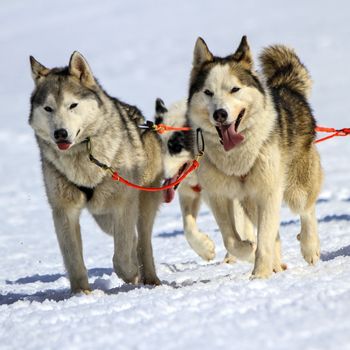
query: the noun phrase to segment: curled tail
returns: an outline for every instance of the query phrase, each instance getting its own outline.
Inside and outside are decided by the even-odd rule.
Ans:
[[[299,93],[306,97],[308,97],[311,91],[312,81],[308,71],[304,65],[301,62],[293,49],[287,47],[282,45],[276,45],[265,48],[260,56],[260,60],[262,68],[262,71],[267,81],[267,85],[272,88],[286,87]]]

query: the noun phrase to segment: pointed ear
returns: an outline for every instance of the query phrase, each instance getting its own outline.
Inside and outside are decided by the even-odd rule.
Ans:
[[[236,51],[232,56],[233,60],[242,64],[248,69],[252,69],[253,65],[253,61],[252,56],[249,45],[248,44],[247,37],[243,36],[239,45],[239,46]]]
[[[156,101],[155,106],[156,114],[163,114],[167,112],[168,110],[165,105],[164,101],[160,98],[157,98]]]
[[[193,66],[195,67],[200,65],[204,63],[205,62],[211,61],[213,60],[213,56],[211,52],[209,50],[204,40],[200,37],[199,37],[196,42],[194,50],[193,61]]]
[[[69,64],[69,73],[73,76],[80,80],[85,86],[90,87],[96,85],[96,83],[91,70],[86,60],[79,52],[76,51],[75,50],[71,56]]]
[[[45,77],[49,74],[50,70],[37,61],[33,56],[30,56],[30,60],[32,75],[32,77],[35,83],[36,84]]]
[[[157,98],[155,104],[155,109],[156,113],[155,118],[155,124],[159,124],[163,123],[164,119],[163,117],[164,113],[168,112],[168,110],[166,107],[164,102],[161,98]]]

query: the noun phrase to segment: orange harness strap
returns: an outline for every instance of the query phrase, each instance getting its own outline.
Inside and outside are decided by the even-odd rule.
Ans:
[[[332,138],[338,136],[346,136],[350,135],[350,128],[346,128],[340,129],[330,128],[326,127],[316,126],[315,131],[317,132],[332,133],[332,134],[321,138],[315,141],[315,143],[318,143]],[[151,121],[147,121],[145,125],[141,125],[138,127],[143,128],[148,128],[153,129],[160,134],[164,134],[165,132],[172,131],[189,131],[192,129],[189,127],[173,127],[168,125],[162,124],[155,124]]]
[[[350,128],[348,128],[338,129],[318,126],[315,129],[316,132],[319,132],[332,133],[332,134],[319,139],[314,142],[317,143],[318,143],[329,139],[338,136],[346,136],[350,135]]]
[[[116,181],[118,181],[130,187],[143,191],[154,192],[166,190],[176,186],[182,182],[192,171],[196,170],[199,166],[199,163],[195,158],[192,162],[191,166],[175,181],[167,185],[159,187],[147,187],[134,184],[130,182],[122,177],[115,170],[112,174],[112,179]]]
[[[199,159],[204,153],[204,141],[202,133],[199,128],[197,131],[197,147],[198,145],[198,139],[199,133],[201,137],[202,148],[196,158],[192,162],[191,166],[183,173],[179,176],[177,180],[172,183],[159,187],[147,187],[134,184],[130,182],[122,177],[111,167],[101,162],[92,156],[92,148],[90,139],[86,140],[87,144],[87,148],[89,153],[89,157],[90,161],[105,170],[111,172],[113,180],[118,181],[128,186],[139,190],[153,192],[166,190],[176,186],[182,182],[188,175],[199,167]],[[314,129],[317,132],[333,133],[332,134],[319,139],[314,142],[318,143],[337,136],[346,136],[350,135],[350,128],[337,129],[318,126]],[[146,128],[153,129],[160,134],[162,134],[168,131],[189,131],[192,129],[189,127],[174,127],[163,124],[155,124],[152,122],[147,122],[146,125],[140,125],[139,128]],[[200,192],[201,189],[199,185],[191,188],[196,192]]]
[[[155,124],[154,122],[150,121],[146,121],[145,124],[141,125],[139,125],[139,128],[144,129],[152,129],[158,133],[160,134],[164,134],[165,132],[172,131],[190,131],[191,129],[191,127],[176,127],[163,124]]]
[[[189,127],[174,127],[163,124],[155,124],[153,128],[160,134],[162,134],[168,131],[189,131],[192,129]]]
[[[173,182],[169,184],[159,187],[151,187],[141,186],[130,182],[118,174],[118,172],[111,167],[101,162],[92,155],[92,147],[90,138],[86,139],[88,154],[89,152],[89,160],[96,165],[105,170],[110,172],[113,180],[118,181],[130,187],[140,190],[144,191],[153,192],[161,191],[175,187],[181,183],[190,173],[196,170],[199,166],[199,159],[203,156],[204,152],[204,141],[202,133],[200,129],[197,129],[197,140],[198,154],[195,159],[193,159],[191,164],[187,170],[180,174],[178,178]],[[201,142],[201,146],[200,148],[199,135]],[[170,130],[168,127],[163,130]],[[178,129],[184,129],[186,128],[175,128]],[[187,127],[186,130],[191,130]]]

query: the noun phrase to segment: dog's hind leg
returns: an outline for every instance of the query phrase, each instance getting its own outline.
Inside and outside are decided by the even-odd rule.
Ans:
[[[242,240],[248,240],[255,243],[256,240],[254,232],[254,225],[251,218],[250,212],[248,213],[246,206],[243,207],[243,203],[237,200],[233,200],[233,213],[231,214],[234,221],[232,221],[235,226],[238,233]],[[236,258],[228,252],[227,253],[224,259],[224,263],[232,264],[236,262]],[[244,204],[248,204],[247,199]],[[254,214],[254,211],[251,212]]]
[[[306,262],[313,265],[317,263],[320,258],[320,243],[317,231],[317,221],[315,213],[315,206],[314,206],[308,210],[304,212],[300,215],[301,221],[301,231],[298,237],[300,242],[301,252]]]
[[[77,293],[82,292],[86,293],[90,290],[86,268],[83,259],[83,254],[79,220],[80,210],[73,208],[53,208],[53,219],[58,240],[61,252],[63,256],[65,266],[67,270],[70,282],[72,292]]]
[[[297,160],[293,162],[294,166],[289,171],[287,190],[284,195],[285,199],[292,211],[300,214],[301,224],[301,231],[297,237],[300,242],[301,252],[305,260],[310,264],[316,264],[320,257],[320,243],[317,230],[317,221],[315,211],[315,204],[322,184],[323,176],[318,152],[313,144],[310,151],[302,156],[304,157],[299,156]]]
[[[199,231],[196,220],[200,206],[201,194],[193,191],[187,184],[182,184],[179,190],[179,195],[180,203],[182,214],[184,231],[186,239],[189,244],[194,251],[203,259],[208,261],[214,259],[215,255],[215,245],[208,235],[204,233]]]
[[[155,285],[160,285],[161,283],[157,276],[154,262],[152,244],[152,231],[155,218],[158,209],[162,199],[161,192],[139,192],[139,215],[137,223],[138,235],[138,242],[137,249],[139,265],[140,265],[141,280],[144,284]]]
[[[256,246],[254,242],[249,240],[242,240],[236,229],[233,217],[233,200],[228,198],[212,196],[208,196],[209,205],[213,213],[220,230],[223,237],[224,244],[229,253],[242,260],[251,261],[251,263],[254,259],[254,254]]]

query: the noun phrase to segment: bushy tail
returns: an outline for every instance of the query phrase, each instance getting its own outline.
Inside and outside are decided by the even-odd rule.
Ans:
[[[312,81],[308,71],[304,65],[300,61],[294,50],[282,45],[276,45],[265,48],[260,56],[260,60],[262,68],[262,71],[267,81],[267,85],[272,88],[278,88],[284,86],[298,92],[306,97],[308,97],[311,91]]]

